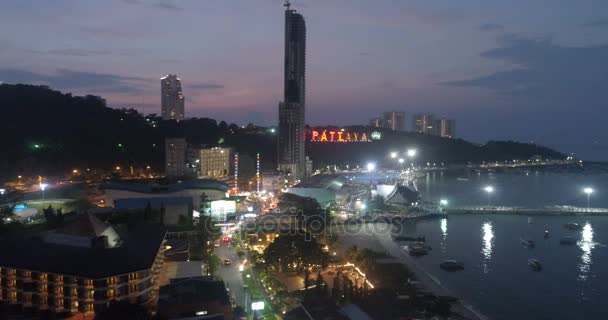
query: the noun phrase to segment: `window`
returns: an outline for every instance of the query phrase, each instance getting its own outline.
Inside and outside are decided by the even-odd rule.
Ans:
[[[43,281],[47,281],[48,279],[48,274],[46,273],[41,273],[40,276],[40,280]]]
[[[46,283],[42,283],[41,285],[40,283],[40,291],[44,293],[47,292],[48,288]]]
[[[91,312],[95,311],[94,310],[94,306],[93,303],[87,303],[86,307],[86,311]]]
[[[129,293],[132,293],[137,292],[138,288],[138,285],[136,284],[130,284],[129,287]]]
[[[107,278],[107,284],[110,285],[114,285],[118,282],[117,281],[116,277],[111,277]]]
[[[111,288],[107,289],[107,298],[110,299],[114,298],[115,296],[115,290]]]
[[[138,278],[138,274],[135,272],[131,273],[129,273],[129,280],[137,280]]]
[[[63,282],[63,276],[61,275],[57,275],[55,279],[56,279],[56,282]]]
[[[40,297],[40,304],[44,304],[44,305],[48,304],[48,296],[46,294],[42,294]]]
[[[56,294],[59,295],[63,295],[64,291],[64,287],[63,286],[60,286],[56,287]]]
[[[56,307],[59,308],[63,308],[64,306],[64,300],[62,299],[56,299]]]

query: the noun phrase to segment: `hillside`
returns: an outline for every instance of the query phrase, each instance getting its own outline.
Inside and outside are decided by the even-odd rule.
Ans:
[[[249,162],[253,161],[257,152],[262,154],[262,170],[276,168],[276,133],[251,125],[243,129],[236,125],[205,118],[194,118],[178,123],[171,121],[162,121],[154,115],[145,116],[132,109],[109,109],[102,98],[94,96],[79,97],[55,91],[43,86],[1,84],[0,89],[0,132],[3,140],[0,149],[0,178],[12,177],[18,174],[34,175],[38,174],[45,175],[69,172],[73,168],[112,168],[117,165],[140,167],[150,165],[159,170],[163,169],[164,153],[164,138],[182,136],[195,145],[215,145],[219,143],[234,147]],[[462,163],[495,160],[527,159],[536,154],[546,158],[564,158],[562,154],[551,149],[513,142],[490,142],[484,145],[477,145],[458,139],[447,139],[411,133],[385,131],[383,140],[370,143],[345,143],[339,144],[317,143],[307,143],[307,153],[314,161],[315,168],[331,164],[351,164],[360,163],[385,157],[390,150],[398,151],[413,147],[421,150],[418,161],[426,162]]]

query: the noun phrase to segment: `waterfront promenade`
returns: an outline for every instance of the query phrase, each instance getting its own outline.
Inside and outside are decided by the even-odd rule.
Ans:
[[[459,207],[452,207],[444,208],[443,211],[448,214],[500,214],[523,215],[608,215],[608,208],[590,208],[567,206],[548,206],[536,208],[505,206],[463,206]]]

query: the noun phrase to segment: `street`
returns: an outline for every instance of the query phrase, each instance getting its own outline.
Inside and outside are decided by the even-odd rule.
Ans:
[[[233,246],[229,247],[227,243],[221,243],[220,247],[215,249],[215,253],[221,261],[221,264],[218,271],[218,275],[222,278],[226,286],[230,290],[230,294],[235,300],[236,304],[241,306],[246,309],[245,300],[245,291],[243,287],[244,283],[243,282],[241,273],[239,270],[239,266],[241,262]],[[226,258],[231,260],[231,265],[224,265],[223,263]]]

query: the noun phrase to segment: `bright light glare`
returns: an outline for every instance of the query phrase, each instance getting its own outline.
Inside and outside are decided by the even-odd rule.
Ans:
[[[417,150],[415,149],[408,149],[407,152],[408,157],[412,157],[416,156],[417,152]]]
[[[39,186],[42,191],[43,191],[47,188],[48,184],[44,183],[40,183]]]
[[[586,187],[583,189],[584,193],[588,194],[588,195],[593,193],[594,191],[593,189],[589,187]]]
[[[395,158],[397,157],[397,152],[391,152],[390,155],[390,157],[394,159]]]
[[[442,199],[441,198],[440,203],[442,206],[446,206],[448,204],[448,200],[444,199]]]
[[[361,204],[360,208],[363,210],[365,210],[367,206],[366,205],[364,202],[363,204]]]
[[[371,162],[367,164],[367,171],[369,171],[370,172],[375,170],[376,168],[376,167],[375,163],[371,163]]]
[[[403,158],[399,158],[398,161],[400,164],[403,164],[405,160]]]
[[[488,193],[492,193],[494,190],[495,189],[491,186],[487,186],[483,189]]]

